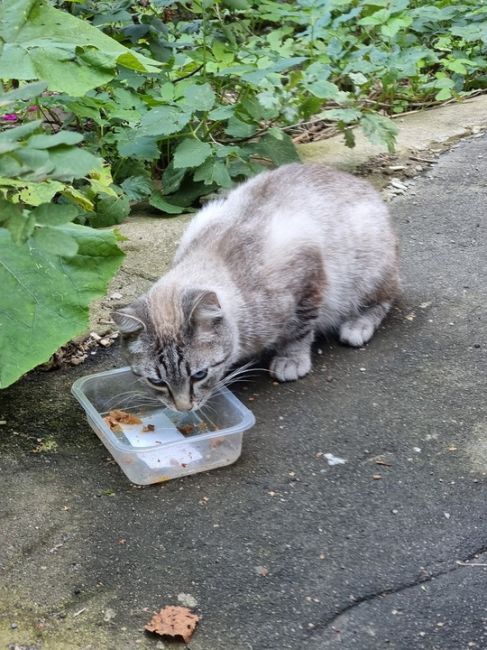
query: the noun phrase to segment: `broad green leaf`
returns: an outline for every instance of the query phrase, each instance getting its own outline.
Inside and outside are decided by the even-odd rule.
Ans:
[[[381,9],[376,11],[370,15],[363,18],[358,21],[358,25],[371,26],[375,26],[384,24],[388,20],[390,16],[390,11],[387,9]]]
[[[276,139],[273,135],[267,134],[257,143],[249,146],[251,150],[269,159],[276,165],[281,165],[292,162],[301,161],[292,140],[287,134],[283,133],[282,139]]]
[[[134,158],[146,161],[151,160],[157,160],[160,156],[160,150],[156,138],[152,136],[140,136],[137,131],[130,131],[126,129],[117,138],[117,149],[120,156],[124,158]]]
[[[391,119],[377,114],[368,114],[363,116],[360,122],[361,127],[365,134],[372,143],[386,145],[390,153],[394,153],[395,138],[399,130]]]
[[[48,226],[43,226],[35,229],[32,236],[32,241],[34,245],[41,249],[46,253],[57,255],[67,258],[72,257],[78,252],[78,244],[75,238],[64,232],[59,228]]]
[[[146,176],[134,176],[126,178],[121,184],[121,187],[130,201],[139,201],[150,195],[152,191],[152,184],[151,179]]]
[[[47,87],[47,82],[41,81],[23,85],[16,89],[0,95],[0,108],[20,100],[28,100],[37,97],[45,91]]]
[[[216,184],[221,187],[226,188],[230,188],[233,184],[226,165],[220,160],[209,159],[197,168],[192,178],[196,181],[203,181],[207,185],[211,185]]]
[[[352,82],[356,85],[360,86],[368,82],[369,81],[365,75],[360,72],[350,72],[349,71],[348,76]]]
[[[340,90],[334,83],[324,80],[320,80],[310,83],[307,87],[310,92],[317,97],[324,99],[334,100],[339,103],[345,102],[349,99],[347,93]]]
[[[89,216],[89,224],[93,227],[97,228],[106,227],[118,224],[125,220],[130,211],[129,201],[127,195],[114,196],[100,195],[95,202],[95,212]]]
[[[79,213],[79,209],[73,205],[67,204],[53,204],[45,203],[33,209],[31,213],[35,218],[37,224],[48,226],[55,226],[65,224],[74,220]]]
[[[151,196],[149,201],[150,205],[165,213],[172,215],[182,214],[185,210],[185,207],[172,204],[159,192],[154,192]]]
[[[354,122],[361,117],[361,113],[359,110],[350,108],[345,108],[341,109],[331,109],[324,111],[319,114],[320,117],[326,120],[340,121],[346,123],[346,124]]]
[[[229,119],[234,113],[235,107],[232,105],[222,105],[215,108],[208,113],[208,118],[212,120],[222,120]]]
[[[466,67],[461,59],[457,59],[459,60],[452,60],[445,63],[445,67],[449,70],[456,73],[464,75],[468,72]]]
[[[94,169],[101,166],[101,160],[86,150],[65,145],[61,145],[49,150],[49,160],[54,166],[51,175],[58,180],[70,181],[85,176]]]
[[[21,206],[0,198],[0,223],[2,227],[8,229],[13,240],[17,245],[26,241],[33,231],[35,226],[35,218],[30,214],[22,210]]]
[[[191,117],[191,113],[183,111],[181,108],[170,106],[161,106],[149,110],[142,118],[140,125],[137,130],[138,136],[160,136],[167,135],[178,132],[188,123]]]
[[[238,138],[247,138],[253,136],[257,132],[258,126],[254,123],[248,123],[243,121],[236,117],[232,117],[228,120],[228,124],[225,129],[225,133],[231,136]]]
[[[83,135],[72,131],[60,131],[53,135],[34,135],[29,140],[29,146],[39,149],[46,149],[54,147],[61,144],[68,145],[74,145],[80,143],[83,139]]]
[[[8,232],[0,227],[0,285],[2,289],[2,308],[0,312],[0,388],[5,388],[35,366],[46,361],[65,342],[88,329],[88,305],[94,299],[104,294],[108,281],[120,265],[123,255],[116,245],[115,237],[111,232],[94,230],[71,224],[61,228],[63,233],[75,239],[78,246],[78,254],[68,259],[46,253],[33,242],[22,245],[14,245]]]
[[[399,31],[407,29],[412,23],[412,17],[405,15],[400,17],[394,16],[388,20],[385,24],[381,26],[381,32],[383,36],[390,38],[394,38]]]
[[[237,10],[245,10],[250,8],[251,4],[249,0],[222,0],[222,5],[230,9]]]
[[[435,99],[438,101],[444,101],[450,99],[452,96],[452,91],[448,88],[442,88],[437,94],[436,92]]]
[[[91,212],[94,210],[94,203],[84,194],[80,191],[76,189],[71,186],[65,186],[65,187],[62,193],[64,197],[71,201],[85,210]]]
[[[205,83],[203,84],[194,84],[185,88],[183,92],[184,102],[182,102],[194,111],[210,111],[215,102],[215,94],[209,83]]]
[[[0,54],[0,74],[2,79],[20,79],[31,80],[40,79],[47,82],[50,90],[64,91],[74,96],[82,96],[89,90],[105,83],[115,76],[117,65],[144,72],[159,72],[159,63],[125,47],[87,22],[52,6],[45,0],[11,0],[0,5],[0,38],[5,42]]]
[[[212,149],[210,144],[194,139],[185,139],[179,144],[175,150],[173,158],[173,164],[175,169],[182,168],[192,168],[197,167],[203,163],[212,153]]]
[[[178,190],[183,180],[186,173],[186,168],[178,169],[174,168],[173,162],[171,162],[166,168],[163,174],[162,179],[162,187],[164,195],[172,194]]]
[[[12,150],[18,146],[17,143],[26,138],[37,130],[38,130],[42,123],[42,120],[37,120],[12,128],[0,132],[0,154]],[[13,143],[14,147],[12,149],[8,147]]]
[[[24,187],[20,192],[20,198],[23,202],[33,206],[37,206],[43,203],[48,202],[58,193],[62,192],[66,186],[62,183],[54,180],[46,180],[38,183],[26,183]]]

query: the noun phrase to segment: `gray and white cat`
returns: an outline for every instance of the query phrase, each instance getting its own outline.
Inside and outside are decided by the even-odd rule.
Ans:
[[[397,243],[385,204],[368,182],[323,166],[291,164],[255,177],[230,192],[226,198],[209,203],[195,217],[183,235],[170,270],[134,303],[114,313],[113,317],[123,335],[124,347],[133,371],[160,391],[161,400],[172,408],[183,411],[200,408],[231,368],[266,351],[274,353],[269,369],[278,381],[296,380],[311,370],[311,345],[317,332],[336,330],[341,341],[352,346],[361,346],[367,343],[389,310],[398,290],[398,262]]]

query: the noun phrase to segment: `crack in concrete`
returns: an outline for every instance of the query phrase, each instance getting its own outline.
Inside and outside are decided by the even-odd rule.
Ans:
[[[411,588],[430,582],[435,579],[467,567],[469,561],[487,552],[487,547],[483,547],[473,552],[465,558],[461,560],[455,560],[455,564],[447,569],[426,575],[421,575],[416,579],[406,583],[359,597],[352,603],[341,608],[333,616],[314,625],[305,638],[311,638],[331,627],[340,617],[361,605],[365,602],[369,602],[378,598],[396,594]],[[422,572],[427,570],[422,568]]]

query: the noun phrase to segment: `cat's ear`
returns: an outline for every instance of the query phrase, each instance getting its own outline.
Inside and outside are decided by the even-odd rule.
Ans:
[[[213,291],[195,291],[186,292],[183,298],[183,309],[185,316],[186,322],[189,322],[198,327],[211,327],[221,320],[223,316],[221,306],[217,294]]]
[[[111,316],[118,328],[123,334],[131,334],[142,330],[146,330],[147,326],[144,319],[144,311],[139,300],[135,302],[111,313]]]

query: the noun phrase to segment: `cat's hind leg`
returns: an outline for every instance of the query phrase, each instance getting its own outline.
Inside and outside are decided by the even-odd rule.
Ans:
[[[344,321],[339,326],[339,338],[341,342],[354,347],[361,347],[369,341],[391,308],[391,302],[382,302],[366,308],[358,315]]]

